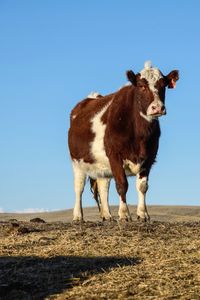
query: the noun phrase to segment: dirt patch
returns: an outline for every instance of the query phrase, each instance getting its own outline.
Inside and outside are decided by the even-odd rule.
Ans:
[[[15,220],[0,223],[0,299],[129,299],[199,299],[200,291],[200,222],[186,222],[170,223],[157,221],[147,224],[136,222],[125,223],[113,222],[109,223],[95,222],[87,222],[83,224],[74,225],[70,223],[64,223],[20,222]]]

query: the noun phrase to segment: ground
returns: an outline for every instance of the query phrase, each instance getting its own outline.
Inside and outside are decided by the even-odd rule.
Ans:
[[[97,217],[97,210],[89,208],[85,210],[86,219],[91,219],[82,224],[72,224],[69,220],[72,212],[63,212],[29,215],[0,214],[0,299],[97,299],[189,299],[200,299],[200,207],[150,207],[150,213],[153,220],[149,223],[141,223],[135,219],[131,222],[119,222],[116,217],[113,222],[101,222]],[[33,216],[41,218],[30,221]],[[113,214],[116,215],[116,208],[112,208]],[[131,208],[131,212],[135,215],[135,208]],[[40,223],[41,219],[45,220],[45,223]],[[64,215],[67,221],[63,222]]]

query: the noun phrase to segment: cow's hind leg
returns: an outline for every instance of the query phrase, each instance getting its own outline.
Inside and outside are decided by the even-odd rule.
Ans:
[[[84,172],[79,168],[78,164],[73,164],[74,176],[74,181],[75,199],[75,205],[73,213],[73,221],[82,221],[83,219],[82,200],[82,195],[84,188],[86,176]]]
[[[142,177],[139,173],[136,178],[136,187],[138,194],[138,199],[137,214],[138,218],[140,218],[146,221],[149,220],[150,220],[150,218],[147,210],[145,198],[146,197],[146,193],[148,189],[148,180],[147,176]]]
[[[131,218],[128,207],[126,201],[126,195],[128,188],[128,183],[123,166],[123,161],[119,158],[121,157],[114,156],[112,156],[109,158],[113,175],[116,184],[116,188],[120,198],[120,202],[118,214],[120,220],[131,220]]]
[[[108,199],[108,195],[110,182],[110,178],[97,178],[97,182],[98,190],[100,198],[100,210],[101,218],[104,220],[111,220],[112,217],[109,208]]]

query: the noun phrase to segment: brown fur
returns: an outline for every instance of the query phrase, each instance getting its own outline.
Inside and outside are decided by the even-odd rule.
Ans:
[[[93,163],[94,159],[91,154],[90,149],[90,144],[94,138],[94,134],[91,130],[91,120],[97,112],[99,112],[107,104],[111,101],[111,104],[103,115],[101,119],[106,126],[104,141],[105,151],[110,163],[113,176],[115,180],[117,190],[123,201],[126,201],[125,195],[126,195],[128,184],[123,165],[123,160],[127,159],[134,163],[139,163],[143,162],[139,177],[148,176],[152,165],[155,161],[159,145],[160,130],[159,121],[156,119],[151,122],[147,122],[140,114],[141,111],[145,114],[148,107],[154,99],[154,95],[148,86],[148,82],[144,78],[140,79],[140,74],[135,75],[132,71],[127,71],[127,77],[132,83],[132,85],[124,87],[115,93],[95,99],[86,99],[76,105],[71,114],[71,125],[69,131],[69,146],[72,159],[80,160],[81,159],[86,162]],[[165,97],[165,90],[166,86],[171,87],[174,82],[178,79],[178,71],[173,71],[168,75],[163,77],[156,83],[156,87],[161,100],[164,105]],[[92,189],[95,185],[95,181],[91,181]],[[98,191],[95,187],[93,192],[98,193]],[[97,193],[94,197],[98,198]]]

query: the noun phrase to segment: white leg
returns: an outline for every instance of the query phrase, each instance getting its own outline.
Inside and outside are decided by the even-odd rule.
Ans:
[[[80,169],[77,163],[73,163],[74,177],[74,181],[75,199],[75,205],[73,213],[73,221],[79,221],[83,220],[82,200],[82,195],[85,183],[86,174]]]
[[[108,199],[108,195],[110,182],[110,178],[97,178],[98,192],[99,190],[100,200],[101,218],[104,220],[110,220],[112,217],[109,208]]]
[[[121,197],[120,195],[120,200],[119,209],[118,213],[119,217],[120,220],[124,219],[127,220],[131,220],[131,218],[129,210],[126,202],[122,201]]]
[[[145,200],[147,189],[148,191],[148,181],[147,177],[144,177],[140,178],[138,173],[136,180],[136,187],[138,194],[138,199],[137,214],[138,218],[144,219],[145,220],[149,220],[150,218],[148,214],[148,213]]]

